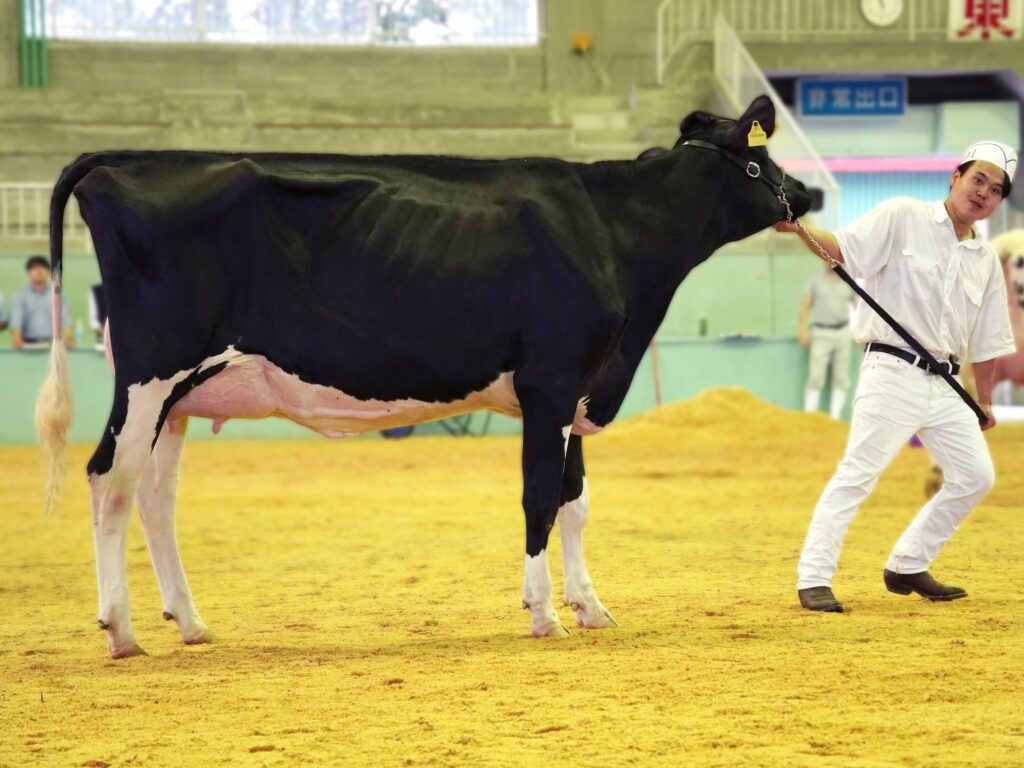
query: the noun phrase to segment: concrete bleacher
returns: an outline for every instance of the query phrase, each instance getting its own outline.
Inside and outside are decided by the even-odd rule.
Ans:
[[[406,50],[393,48],[100,43],[57,40],[49,43],[50,88],[42,90],[18,87],[16,0],[0,0],[0,182],[53,180],[65,164],[82,152],[113,148],[172,148],[371,153],[439,153],[490,156],[547,155],[579,160],[634,156],[648,145],[670,142],[682,116],[707,100],[691,86],[701,80],[697,72],[666,89],[654,88],[653,41],[656,0],[641,0],[630,5],[602,2],[598,10],[577,1],[545,5],[544,36],[538,46],[477,49]],[[596,49],[586,57],[574,55],[568,43],[576,30],[592,33]]]

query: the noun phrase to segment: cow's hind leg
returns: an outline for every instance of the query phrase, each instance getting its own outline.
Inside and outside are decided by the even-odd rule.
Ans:
[[[174,518],[180,463],[188,422],[187,416],[165,424],[144,472],[137,496],[138,507],[164,606],[163,616],[167,620],[175,620],[185,644],[198,644],[212,641],[213,637],[196,611],[188,582],[181,563],[176,539]]]
[[[132,503],[153,445],[166,395],[155,380],[149,384],[123,388],[115,384],[114,408],[106,431],[88,466],[93,514],[93,526],[99,598],[98,626],[106,631],[112,657],[119,658],[145,654],[136,642],[132,627],[126,574],[125,547]]]
[[[540,388],[534,389],[516,380],[515,385],[523,414],[523,504],[526,521],[526,548],[523,589],[523,607],[531,612],[531,632],[536,637],[564,637],[570,633],[561,625],[552,601],[552,587],[547,550],[548,539],[558,511],[567,441],[576,403],[575,398],[566,398],[565,407],[559,407],[561,401]]]
[[[618,626],[596,595],[585,561],[582,542],[583,531],[587,521],[589,509],[588,491],[582,452],[582,438],[577,435],[571,435],[568,443],[563,480],[561,504],[557,517],[562,544],[563,564],[565,585],[564,600],[576,613],[577,625],[587,628],[601,628]]]

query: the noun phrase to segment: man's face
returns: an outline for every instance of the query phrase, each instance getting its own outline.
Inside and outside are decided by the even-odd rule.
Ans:
[[[1005,178],[1004,170],[989,162],[980,160],[973,163],[964,173],[954,172],[950,194],[951,205],[959,218],[968,223],[985,219],[993,213],[1002,200],[1003,185]]]
[[[47,268],[41,265],[33,265],[27,272],[30,281],[34,286],[45,285],[48,281],[50,272]]]

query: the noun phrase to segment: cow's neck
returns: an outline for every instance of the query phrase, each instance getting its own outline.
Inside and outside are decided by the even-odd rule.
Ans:
[[[622,293],[628,314],[664,311],[679,285],[691,270],[707,259],[725,240],[720,222],[725,218],[720,209],[726,185],[720,170],[706,151],[674,151],[656,159],[635,163],[609,164],[587,184],[595,207],[608,228],[607,233],[615,259]]]
[[[604,425],[614,417],[626,395],[629,385],[683,278],[729,239],[723,222],[730,220],[723,209],[735,201],[727,200],[727,180],[714,168],[708,152],[693,151],[673,152],[652,161],[623,164],[590,186],[595,208],[607,226],[618,269],[619,287],[624,302],[625,324],[616,353],[590,384],[595,424]]]

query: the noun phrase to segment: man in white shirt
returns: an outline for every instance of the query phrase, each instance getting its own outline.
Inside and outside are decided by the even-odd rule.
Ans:
[[[966,597],[966,590],[936,582],[927,569],[967,514],[987,494],[994,482],[994,469],[982,432],[996,425],[991,411],[994,359],[1015,350],[1008,312],[1006,287],[998,257],[990,245],[978,238],[973,224],[990,216],[1010,191],[1017,163],[1016,153],[1007,145],[985,141],[970,146],[952,177],[949,194],[943,203],[925,203],[901,197],[884,203],[835,235],[783,221],[776,230],[797,233],[816,254],[813,238],[854,277],[863,279],[866,291],[955,376],[964,362],[972,361],[980,404],[988,419],[980,428],[974,413],[942,378],[934,373],[864,301],[858,305],[853,324],[853,338],[867,347],[856,392],[846,453],[816,506],[799,563],[797,589],[802,607],[816,611],[843,612],[831,588],[844,536],[862,502],[872,493],[879,476],[915,432],[944,471],[945,482],[896,543],[882,574],[887,590],[899,594],[917,593],[930,600],[943,601]]]

